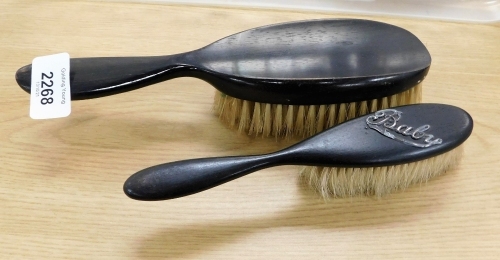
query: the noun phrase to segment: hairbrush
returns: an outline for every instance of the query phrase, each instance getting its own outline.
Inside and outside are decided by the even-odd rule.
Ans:
[[[439,104],[417,104],[381,110],[340,124],[285,149],[272,153],[261,155],[206,158],[186,160],[157,165],[140,171],[129,177],[124,184],[124,192],[131,198],[141,200],[162,200],[176,198],[196,193],[219,185],[258,170],[279,165],[303,165],[308,167],[302,174],[303,178],[324,197],[342,197],[358,195],[375,195],[380,196],[396,190],[405,188],[412,184],[427,180],[442,173],[457,163],[461,156],[462,144],[472,133],[473,121],[469,114],[463,110],[454,106]]]
[[[327,19],[284,23],[255,28],[226,37],[198,50],[168,56],[139,57],[71,58],[70,63],[71,72],[70,79],[72,100],[95,98],[121,93],[174,78],[187,76],[199,78],[213,85],[217,90],[214,107],[216,112],[227,125],[253,135],[286,135],[309,136],[348,119],[384,108],[420,102],[421,93],[420,84],[427,74],[431,61],[430,54],[418,38],[411,33],[399,27],[375,21],[352,19]],[[17,70],[16,80],[24,91],[30,92],[31,76],[31,64]]]

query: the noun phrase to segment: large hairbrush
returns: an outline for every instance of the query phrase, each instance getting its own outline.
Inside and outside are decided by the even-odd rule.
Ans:
[[[225,123],[244,132],[256,135],[288,135],[309,136],[348,119],[389,107],[419,102],[421,94],[420,84],[427,74],[431,61],[429,53],[420,40],[411,33],[399,27],[374,21],[353,19],[331,19],[303,21],[271,25],[252,29],[229,36],[198,50],[173,55],[149,57],[127,57],[71,58],[70,63],[71,96],[73,100],[94,98],[121,93],[177,77],[191,76],[201,79],[211,84],[218,90],[215,96],[215,109]],[[17,70],[16,80],[24,91],[30,92],[31,74],[31,64]]]
[[[124,184],[124,191],[131,198],[141,200],[160,200],[171,199],[196,193],[219,185],[258,170],[279,165],[306,165],[309,169],[302,173],[304,179],[326,198],[352,196],[361,194],[381,196],[392,191],[405,188],[412,184],[425,181],[440,174],[458,162],[462,150],[461,145],[472,133],[473,121],[469,114],[463,110],[454,106],[439,104],[417,104],[381,110],[343,123],[278,152],[261,155],[194,159],[163,164],[144,169],[131,176]]]

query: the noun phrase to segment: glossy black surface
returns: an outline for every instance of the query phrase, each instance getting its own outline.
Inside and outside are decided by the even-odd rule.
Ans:
[[[381,126],[387,135],[401,138],[408,143],[404,143],[386,136],[370,127],[366,120],[376,113],[373,113],[348,121],[303,141],[281,152],[289,164],[350,167],[365,167],[395,165],[426,159],[454,149],[468,138],[472,132],[473,122],[469,114],[463,110],[454,106],[441,104],[417,104],[386,109],[380,111],[389,111],[396,110],[401,112],[401,118],[395,122],[394,127],[402,126],[402,131],[410,127],[409,134],[423,126],[428,125],[429,129],[422,132],[434,136],[429,140],[442,139],[442,143],[432,145],[428,147],[414,147],[410,142],[425,145],[425,137],[416,139],[411,136],[406,136],[392,129]],[[393,124],[394,121],[388,120],[383,124]]]
[[[256,28],[235,34],[222,39],[201,49],[177,55],[155,57],[91,58],[71,58],[71,86],[73,99],[85,99],[121,93],[176,77],[189,76],[205,80],[224,93],[241,99],[269,103],[294,104],[321,104],[358,101],[382,97],[401,92],[414,86],[425,78],[431,62],[430,55],[425,47],[413,34],[399,27],[374,21],[350,19],[335,19],[292,22]],[[30,91],[31,68],[29,64],[16,72],[17,83],[26,91]]]
[[[373,21],[348,19],[349,20],[315,20],[311,21],[280,24],[257,28],[239,33],[225,38],[187,56],[189,60],[195,61],[205,68],[221,73],[241,77],[275,79],[318,79],[370,77],[406,73],[427,68],[430,63],[430,56],[421,42],[411,33],[398,27]]]
[[[438,104],[419,104],[388,109],[351,120],[314,136],[288,148],[271,154],[250,156],[206,158],[174,162],[154,166],[140,171],[130,177],[124,184],[124,192],[131,198],[141,200],[158,200],[171,199],[188,195],[208,189],[263,168],[284,164],[325,166],[334,167],[365,167],[394,165],[423,160],[449,151],[460,145],[470,136],[473,126],[473,121],[469,114],[463,110],[453,106]],[[380,115],[376,120],[373,115]]]
[[[177,64],[171,60],[177,56],[159,56],[157,57],[106,57],[84,58],[74,58],[70,59],[70,76],[71,94],[72,100],[78,100],[94,98],[117,94],[129,91],[173,78],[178,77],[180,73],[185,72],[190,70],[186,66]],[[23,90],[29,93],[31,88],[31,64],[19,69],[16,74],[16,80]]]

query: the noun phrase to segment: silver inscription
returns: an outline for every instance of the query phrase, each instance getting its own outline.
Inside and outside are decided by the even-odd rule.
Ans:
[[[442,139],[434,137],[434,135],[425,132],[432,127],[428,124],[420,126],[416,128],[403,124],[398,125],[398,121],[402,118],[402,112],[394,109],[386,109],[375,112],[372,116],[367,117],[366,122],[369,128],[373,129],[387,137],[404,143],[412,146],[424,148],[443,143]]]

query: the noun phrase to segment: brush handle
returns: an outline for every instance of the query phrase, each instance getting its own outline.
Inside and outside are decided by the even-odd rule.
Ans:
[[[136,173],[128,178],[123,187],[125,194],[133,199],[151,201],[172,199],[200,192],[206,190],[264,168],[275,166],[280,162],[278,154],[269,154],[265,155],[204,158],[180,161],[162,164],[147,168]]]
[[[96,98],[126,92],[172,78],[177,77],[179,73],[190,67],[180,62],[181,55],[170,55],[168,56],[138,57],[105,57],[83,58],[74,58],[70,59],[70,75],[71,97],[74,100]],[[31,65],[27,65],[19,69],[16,73],[16,80],[23,90],[29,93],[31,92]]]

